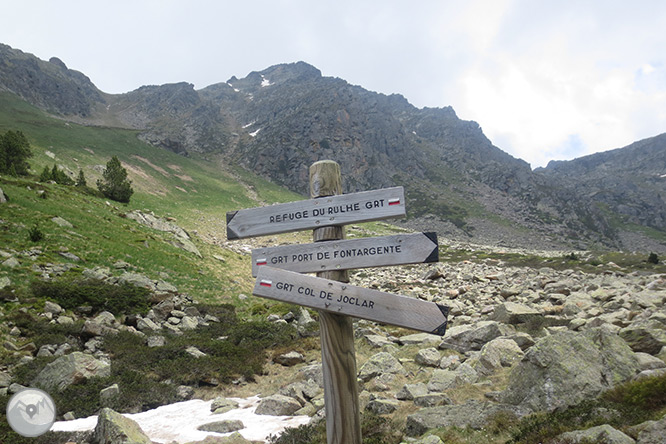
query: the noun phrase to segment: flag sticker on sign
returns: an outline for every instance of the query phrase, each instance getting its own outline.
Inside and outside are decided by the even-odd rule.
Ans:
[[[272,281],[270,280],[261,280],[260,282],[260,286],[267,287],[272,287]]]
[[[256,264],[258,266],[267,265],[267,259],[265,258],[260,258],[262,259],[257,259]]]
[[[388,200],[388,204],[389,206],[396,205],[400,204],[400,199],[398,198],[392,198]]]

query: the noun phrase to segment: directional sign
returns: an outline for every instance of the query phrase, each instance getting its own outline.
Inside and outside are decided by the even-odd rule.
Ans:
[[[257,296],[296,304],[349,316],[385,323],[440,335],[444,335],[446,329],[449,307],[418,299],[354,286],[348,284],[266,266],[260,267],[253,292]]]
[[[252,250],[252,274],[256,277],[259,267],[266,265],[287,270],[303,273],[333,270],[339,270],[407,264],[437,262],[439,257],[436,233],[402,234],[378,237],[331,241],[255,249]]]
[[[227,213],[227,238],[230,240],[272,234],[311,229],[334,225],[343,225],[358,222],[363,222],[405,216],[404,188],[399,187],[325,197],[314,199],[241,210]]]

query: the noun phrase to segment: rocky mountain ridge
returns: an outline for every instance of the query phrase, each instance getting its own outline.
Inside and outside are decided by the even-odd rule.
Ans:
[[[184,155],[210,156],[230,165],[239,165],[305,196],[309,164],[326,158],[339,162],[343,170],[345,192],[400,185],[406,186],[409,220],[402,221],[415,229],[424,224],[451,238],[468,239],[510,246],[647,248],[666,252],[663,241],[666,183],[660,175],[636,174],[642,164],[656,166],[666,163],[665,138],[660,136],[638,143],[619,156],[606,155],[607,162],[592,175],[573,165],[587,164],[587,160],[553,164],[534,172],[526,162],[512,157],[491,143],[476,122],[460,120],[452,107],[416,109],[403,96],[377,94],[337,78],[324,77],[318,69],[303,62],[277,65],[198,90],[188,83],[148,86],[124,94],[112,95],[101,93],[83,74],[70,70],[56,58],[48,62],[3,45],[0,49],[0,88],[14,93],[32,103],[68,119],[90,124],[127,127],[139,130],[142,140]],[[639,228],[645,226],[655,230],[648,236]]]

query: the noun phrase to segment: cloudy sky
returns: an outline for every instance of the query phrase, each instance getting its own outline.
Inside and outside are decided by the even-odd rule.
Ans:
[[[345,0],[325,1],[303,0],[128,0],[101,1],[79,0],[0,0],[3,18],[0,41],[46,60],[56,55],[71,68],[84,72],[101,90],[111,93],[129,92],[143,85],[186,81],[194,84],[197,89],[285,62],[305,61],[319,68],[325,76],[339,77],[364,88],[386,94],[400,93],[418,108],[452,106],[461,119],[477,121],[495,146],[538,167],[553,159],[567,159],[627,145],[634,141],[666,132],[666,1],[505,0],[410,0]]]

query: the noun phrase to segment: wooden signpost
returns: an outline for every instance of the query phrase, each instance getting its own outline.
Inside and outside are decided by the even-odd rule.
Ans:
[[[421,233],[349,240],[344,240],[344,224],[405,216],[404,189],[399,187],[343,195],[339,165],[331,161],[320,161],[310,166],[310,200],[242,210],[227,213],[227,236],[228,240],[308,229],[313,229],[313,244],[256,249],[252,251],[253,274],[257,276],[253,295],[307,306],[319,310],[319,314],[328,444],[361,444],[361,431],[352,318],[362,318],[441,335],[445,333],[449,308],[441,305],[417,299],[349,285],[348,269],[412,263],[435,262],[439,259],[436,233]],[[316,271],[317,277],[298,274]]]
[[[396,265],[437,262],[439,257],[436,233],[428,232],[427,233],[405,234],[348,240],[336,240],[306,244],[298,244],[275,247],[252,249],[252,272],[255,277],[262,266],[269,266],[302,273],[306,273],[333,270],[339,270]]]

